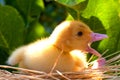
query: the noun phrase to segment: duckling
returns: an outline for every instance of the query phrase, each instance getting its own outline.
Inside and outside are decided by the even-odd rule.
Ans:
[[[36,41],[27,45],[20,47],[14,51],[8,59],[7,63],[11,65],[19,64],[19,67],[36,70],[47,72],[50,72],[54,65],[57,59],[57,61],[56,66],[55,66],[53,71],[58,70],[63,72],[70,71],[80,71],[88,67],[88,64],[86,60],[86,53],[91,53],[101,58],[101,54],[94,49],[89,46],[94,42],[108,37],[104,34],[95,33],[84,23],[83,22],[74,20],[75,21],[65,21],[58,25],[54,30],[50,36],[41,40]]]

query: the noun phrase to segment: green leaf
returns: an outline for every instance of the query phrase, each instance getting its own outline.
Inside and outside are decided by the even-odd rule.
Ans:
[[[102,52],[108,49],[109,49],[109,51],[106,55],[112,54],[112,53],[120,50],[120,36],[119,38],[120,34],[120,15],[119,17],[120,13],[120,7],[118,7],[120,4],[118,0],[96,0],[92,1],[94,0],[89,0],[89,2],[86,9],[84,11],[82,15],[82,17],[83,17],[85,18],[81,20],[84,20],[88,25],[89,23],[89,25],[94,31],[102,33],[105,33],[105,29],[106,31],[106,32],[109,37],[110,38],[101,41],[99,46],[98,47],[101,53]],[[93,20],[90,19],[92,18]],[[97,21],[97,25],[96,23]]]
[[[0,46],[7,48],[10,50],[12,50],[18,46],[22,45],[23,43],[23,39],[24,39],[23,35],[25,28],[24,29],[24,24],[23,20],[20,15],[16,10],[16,9],[13,8],[9,6],[0,6]]]
[[[74,1],[68,0],[57,0],[55,1],[61,4],[65,6],[63,7],[66,7],[67,11],[72,15],[75,20],[80,20],[80,16],[82,12],[86,7],[88,2],[88,0],[72,0]]]
[[[74,19],[69,13],[68,16],[67,15],[66,20],[74,20]]]
[[[81,2],[86,1],[84,0],[71,0],[73,1],[69,0],[54,0],[64,5],[69,6],[74,6],[80,3]]]

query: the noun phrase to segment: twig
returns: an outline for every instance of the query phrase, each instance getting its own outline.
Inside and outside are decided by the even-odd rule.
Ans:
[[[46,75],[47,73],[39,71],[27,69],[15,67],[3,65],[0,65],[0,68],[7,68],[16,70],[20,70],[20,71],[33,73],[43,75],[43,74]]]
[[[109,55],[108,55],[104,57],[107,58],[117,54],[120,53],[120,51],[116,51],[118,52],[115,52]]]
[[[70,79],[65,76],[60,72],[57,70],[56,72],[62,77],[67,80],[72,80]]]
[[[54,70],[61,56],[63,52],[63,50],[61,50],[61,51],[54,64],[49,74],[51,74]]]

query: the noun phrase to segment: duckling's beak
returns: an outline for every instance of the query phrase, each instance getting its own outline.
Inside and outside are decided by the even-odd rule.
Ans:
[[[104,39],[109,37],[105,34],[93,33],[91,33],[92,40],[90,41],[93,42],[98,41]]]
[[[90,42],[89,44],[88,42],[88,46],[86,51],[95,55],[99,57],[101,57],[101,54],[95,50],[96,49],[91,48],[90,44],[91,46],[91,42],[92,43],[96,41],[98,41],[109,37],[105,34],[93,33],[92,31],[91,35],[91,39],[92,38]]]

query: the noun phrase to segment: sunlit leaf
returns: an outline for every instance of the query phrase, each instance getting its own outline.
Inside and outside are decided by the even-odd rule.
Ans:
[[[107,0],[109,1],[103,0],[89,0],[89,2],[87,6],[87,7],[83,13],[83,15],[82,16],[87,19],[89,20],[87,21],[89,25],[93,30],[97,32],[104,33],[104,30],[106,30],[106,32],[109,37],[108,39],[101,41],[100,45],[99,46],[99,50],[101,50],[101,52],[105,51],[106,49],[110,49],[109,50],[108,54],[112,54],[112,53],[120,50],[120,36],[119,38],[120,34],[120,15],[119,17],[120,12],[120,8],[118,7],[120,4],[118,0],[114,1],[116,0]],[[95,24],[97,23],[93,21],[94,22],[90,21],[92,17],[96,18],[99,21],[96,21],[100,23]]]
[[[69,0],[54,0],[56,1],[67,6],[73,6],[79,4],[81,2],[86,1],[84,0],[71,0],[73,1]]]
[[[28,29],[29,31],[26,37],[26,43],[32,42],[42,38],[45,38],[45,35],[48,35],[44,28],[39,22],[36,21],[32,23],[30,28]]]
[[[74,20],[74,19],[69,13],[66,19],[67,20]]]

